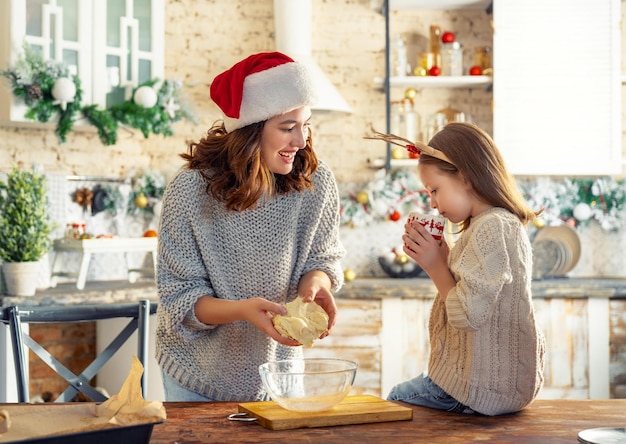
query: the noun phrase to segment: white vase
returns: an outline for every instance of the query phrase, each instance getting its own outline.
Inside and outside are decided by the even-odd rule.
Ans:
[[[13,296],[31,296],[35,295],[38,281],[38,278],[41,268],[40,262],[37,261],[33,262],[3,263],[2,268],[5,280],[7,294]]]

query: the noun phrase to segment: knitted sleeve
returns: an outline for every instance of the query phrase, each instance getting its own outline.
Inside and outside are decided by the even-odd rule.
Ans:
[[[307,216],[310,220],[311,228],[314,233],[309,255],[306,259],[302,274],[315,270],[324,271],[332,281],[331,291],[336,292],[342,287],[344,278],[340,262],[346,252],[339,239],[340,213],[339,193],[334,176],[331,170],[321,161],[316,175],[314,184],[315,188],[314,193],[316,200],[321,199],[316,205],[307,205]]]
[[[193,330],[207,330],[213,328],[198,321],[194,313],[195,302],[203,295],[214,295],[195,237],[190,220],[198,217],[198,204],[193,204],[192,199],[197,201],[197,196],[204,192],[204,183],[198,171],[183,169],[170,181],[163,197],[163,207],[160,220],[157,269],[157,284],[161,310],[165,313],[170,328],[191,340],[194,335]]]
[[[446,309],[451,326],[461,330],[477,330],[488,320],[503,286],[512,281],[511,262],[508,250],[508,242],[516,242],[509,237],[513,234],[509,228],[510,223],[493,214],[476,220],[464,234],[466,243],[458,257],[454,258],[451,267],[457,281],[456,286],[449,293],[446,300]]]

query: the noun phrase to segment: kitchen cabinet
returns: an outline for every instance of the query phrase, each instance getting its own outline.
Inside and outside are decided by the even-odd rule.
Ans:
[[[495,25],[494,40],[494,137],[512,173],[518,175],[538,174],[543,175],[608,175],[621,173],[622,168],[620,27],[621,21],[621,0],[577,0],[569,2],[546,2],[542,0],[495,0],[493,16]]]
[[[391,88],[476,88],[491,84],[491,79],[469,76],[453,78],[411,77],[390,77],[389,10],[453,9],[460,14],[468,8],[486,8],[491,3],[493,16],[493,95],[492,112],[493,136],[513,175],[611,175],[621,173],[622,163],[620,27],[621,17],[621,0],[577,0],[573,2],[552,2],[547,4],[541,0],[495,0],[491,2],[481,0],[448,0],[440,2],[432,0],[388,0],[383,3],[386,29],[385,62],[385,76],[374,81],[375,85],[384,89],[386,96],[386,127],[389,132],[391,125]],[[415,165],[415,162],[391,160],[391,147],[387,146],[385,167]]]
[[[22,54],[24,43],[47,59],[64,62],[69,68],[71,73],[79,76],[83,93],[82,104],[97,104],[103,108],[120,103],[129,98],[134,87],[143,82],[156,78],[164,79],[164,0],[6,0],[0,3],[0,59],[12,67]],[[0,89],[0,122],[24,122],[25,106],[14,97],[9,87]]]

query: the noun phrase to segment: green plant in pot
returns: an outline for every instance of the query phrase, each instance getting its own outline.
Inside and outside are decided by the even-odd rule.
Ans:
[[[39,261],[51,249],[51,237],[52,225],[48,211],[48,203],[46,191],[46,176],[33,171],[27,171],[14,167],[6,176],[6,180],[0,183],[0,258],[3,262],[2,267],[8,294],[19,296],[30,296],[35,294],[38,274],[41,268]]]

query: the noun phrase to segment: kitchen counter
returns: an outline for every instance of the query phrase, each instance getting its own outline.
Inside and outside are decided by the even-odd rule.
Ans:
[[[426,442],[432,443],[469,442],[476,441],[506,443],[530,442],[545,443],[575,443],[579,432],[587,429],[603,427],[623,427],[623,413],[626,408],[626,399],[616,400],[537,400],[527,408],[515,414],[493,417],[457,414],[405,404],[413,409],[413,419],[409,421],[399,421],[367,424],[312,428],[277,431],[266,429],[255,423],[227,421],[227,416],[238,411],[238,403],[233,402],[215,403],[164,403],[168,420],[154,426],[150,444],[168,444],[176,442],[218,442],[291,443],[295,442],[346,443],[354,442],[383,443],[389,442],[402,443]]]
[[[35,296],[23,297],[0,295],[0,307],[15,305],[41,306],[46,305],[101,304],[138,301],[143,299],[158,300],[156,285],[153,280],[142,280],[135,283],[124,281],[105,281],[87,282],[83,290],[78,290],[74,284],[66,283],[53,288],[38,290]],[[436,296],[436,288],[429,278],[396,279],[392,278],[359,278],[353,281],[345,283],[344,287],[336,294],[336,298],[355,299],[365,299],[408,298],[431,299]],[[622,278],[557,278],[532,281],[533,298],[626,298],[626,279]]]
[[[532,281],[533,298],[547,298],[558,297],[579,298],[587,297],[594,298],[626,298],[626,278],[555,278]],[[409,298],[433,298],[436,294],[436,289],[430,278],[420,278],[407,279],[397,278],[362,278],[346,283],[336,297],[343,298],[361,299],[398,297]]]
[[[622,332],[626,329],[626,279],[549,279],[532,282],[537,323],[545,335],[548,348],[546,358],[545,384],[541,394],[542,398],[596,399],[611,398],[626,398],[626,362],[622,358],[626,353],[626,341]],[[339,312],[336,326],[330,335],[304,351],[307,357],[339,357],[360,362],[360,370],[355,384],[361,393],[384,397],[396,382],[411,378],[427,368],[430,346],[427,328],[429,313],[437,289],[429,279],[360,278],[346,284],[336,295]],[[157,290],[153,281],[147,279],[132,284],[127,281],[87,282],[84,290],[77,290],[74,284],[64,284],[42,291],[31,297],[17,297],[7,296],[0,298],[0,307],[19,305],[23,307],[84,304],[105,304],[144,300],[158,300]],[[98,332],[105,330],[98,325]]]

